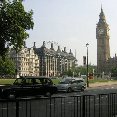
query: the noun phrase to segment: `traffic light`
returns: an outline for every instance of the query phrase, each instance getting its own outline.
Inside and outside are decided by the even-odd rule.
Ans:
[[[83,65],[86,66],[86,56],[83,56]]]

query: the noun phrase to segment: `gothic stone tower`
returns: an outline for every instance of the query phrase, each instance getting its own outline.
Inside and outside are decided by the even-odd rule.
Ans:
[[[97,71],[98,73],[107,72],[105,71],[106,67],[106,63],[107,61],[110,57],[110,53],[109,38],[110,38],[109,35],[109,27],[107,23],[106,24],[106,19],[102,8],[101,7],[101,12],[99,16],[99,22],[97,23],[96,32],[97,46]]]

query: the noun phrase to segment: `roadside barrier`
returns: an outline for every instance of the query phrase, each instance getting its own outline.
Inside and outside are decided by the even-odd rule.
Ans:
[[[5,99],[1,99],[0,102],[0,117],[116,117],[117,115],[117,94],[115,93],[110,93],[108,94],[89,95],[80,95],[65,97],[66,96],[60,97],[53,97],[49,98],[41,97],[37,97],[17,99],[8,99],[10,100]]]

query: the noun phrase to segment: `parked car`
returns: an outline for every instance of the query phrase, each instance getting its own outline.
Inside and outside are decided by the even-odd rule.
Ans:
[[[13,85],[7,86],[1,86],[0,89],[0,96],[3,98],[9,98],[13,97],[15,98],[25,96],[29,96],[42,95],[50,97],[53,94],[57,92],[57,88],[53,83],[51,79],[46,77],[20,77],[22,78],[18,78],[14,81]]]
[[[80,78],[66,78],[62,80],[57,86],[58,91],[63,91],[67,92],[78,91],[79,90],[84,91],[84,90],[86,87],[86,83],[84,79]]]

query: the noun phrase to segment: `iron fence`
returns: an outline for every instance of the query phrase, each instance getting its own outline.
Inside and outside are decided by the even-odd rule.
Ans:
[[[42,97],[32,98],[25,98],[13,100],[9,99],[11,100],[0,100],[0,117],[117,117],[117,94],[115,93],[111,93],[109,94],[90,95],[81,95],[66,97],[58,97],[46,98]]]

